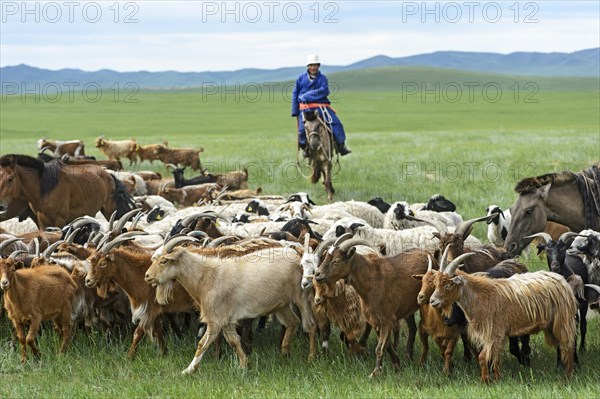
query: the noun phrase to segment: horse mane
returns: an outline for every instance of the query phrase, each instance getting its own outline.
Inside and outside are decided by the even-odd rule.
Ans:
[[[548,184],[553,184],[572,183],[575,179],[575,174],[569,171],[559,172],[546,174],[535,177],[530,177],[523,179],[517,183],[514,190],[519,194],[525,194],[530,193],[534,191],[539,188]]]
[[[38,172],[40,183],[40,191],[42,197],[52,191],[57,185],[59,181],[61,168],[63,164],[60,160],[56,159],[46,163],[36,158],[30,156],[17,154],[8,154],[0,157],[0,167],[11,166],[15,164],[28,169],[32,169]]]

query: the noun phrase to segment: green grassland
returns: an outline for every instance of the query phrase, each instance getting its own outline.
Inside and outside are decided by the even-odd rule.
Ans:
[[[464,218],[480,216],[491,203],[507,207],[515,200],[514,185],[520,178],[554,171],[583,169],[600,159],[600,102],[597,79],[516,78],[496,75],[452,73],[436,70],[382,70],[357,75],[353,72],[330,75],[330,81],[336,84],[332,105],[345,125],[352,154],[340,159],[334,178],[337,200],[366,200],[378,195],[389,201],[423,202],[434,193],[441,193],[456,203]],[[30,361],[22,366],[10,342],[11,331],[6,318],[0,319],[0,397],[178,397],[182,396],[253,397],[544,397],[599,397],[597,365],[600,359],[600,324],[596,318],[588,324],[588,351],[581,356],[581,366],[569,383],[555,367],[555,353],[545,345],[540,334],[533,341],[534,356],[531,368],[519,367],[506,350],[503,356],[502,381],[487,387],[480,383],[478,365],[461,363],[462,349],[457,350],[453,377],[445,378],[438,350],[431,342],[430,356],[424,368],[418,368],[415,361],[404,361],[398,373],[388,368],[382,377],[372,381],[366,378],[374,365],[374,341],[371,337],[368,357],[359,360],[348,355],[335,335],[329,355],[307,363],[307,339],[298,333],[290,358],[281,358],[273,344],[280,330],[272,325],[257,336],[248,371],[238,370],[236,357],[228,347],[221,361],[209,355],[197,374],[183,378],[179,373],[193,357],[192,332],[182,340],[169,336],[170,353],[161,358],[153,345],[145,341],[135,362],[127,360],[125,354],[130,338],[111,340],[99,331],[87,336],[78,331],[66,356],[56,356],[57,340],[54,334],[44,334],[39,342],[44,354],[42,362]],[[84,101],[79,91],[71,102],[65,92],[57,103],[43,97],[36,103],[34,96],[1,98],[0,153],[36,154],[35,142],[42,137],[85,140],[87,154],[101,156],[92,144],[99,134],[111,139],[135,138],[143,145],[168,140],[170,146],[203,146],[203,166],[217,172],[245,167],[250,171],[250,187],[262,187],[265,194],[285,194],[307,190],[318,204],[327,202],[322,185],[310,185],[295,168],[295,120],[290,117],[289,86],[281,86],[243,85],[216,92],[205,90],[142,91],[133,95],[134,102],[124,102],[125,90],[115,102],[114,91],[105,90],[99,102]],[[481,93],[482,86],[498,83],[503,96],[495,102]],[[147,163],[127,169],[154,169],[166,174],[163,165]],[[533,271],[546,266],[534,256],[526,261]],[[430,90],[427,95],[405,92],[413,84]],[[464,82],[480,82],[470,99]],[[486,227],[478,226],[474,233],[483,240]],[[538,91],[524,86],[535,81]],[[457,86],[464,92],[455,102]]]

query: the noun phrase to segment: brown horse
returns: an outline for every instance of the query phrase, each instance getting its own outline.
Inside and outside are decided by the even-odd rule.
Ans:
[[[332,184],[331,177],[334,149],[332,135],[326,124],[321,118],[317,110],[313,110],[304,112],[303,122],[309,146],[309,162],[312,170],[311,183],[316,183],[322,177],[326,192],[327,192],[329,201],[331,201],[335,192]]]
[[[505,244],[512,257],[517,255],[533,240],[523,238],[535,233],[543,232],[548,221],[554,222],[567,226],[572,232],[579,232],[586,228],[598,229],[600,225],[600,172],[597,164],[583,172],[575,173],[568,171],[543,175],[524,179],[518,183],[514,190],[520,195],[510,209],[512,218]]]
[[[25,155],[10,155],[0,156],[0,214],[9,213],[15,208],[15,203],[21,207],[25,201],[37,217],[37,223],[40,230],[50,226],[62,227],[76,218],[85,215],[94,216],[99,210],[108,219],[115,210],[119,216],[134,208],[133,200],[121,182],[107,173],[103,168],[95,165],[78,166],[65,164],[57,159],[47,163]]]

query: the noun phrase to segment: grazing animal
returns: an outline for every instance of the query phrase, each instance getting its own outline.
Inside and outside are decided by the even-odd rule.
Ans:
[[[325,122],[319,116],[319,110],[314,110],[301,113],[304,117],[302,118],[308,141],[308,145],[309,163],[312,169],[312,174],[310,178],[311,183],[315,184],[322,178],[329,201],[331,201],[335,192],[332,182],[331,177],[334,153],[332,137]]]
[[[121,156],[129,159],[130,165],[137,162],[137,155],[135,151],[137,146],[136,139],[126,140],[108,140],[104,139],[104,136],[99,136],[95,142],[95,147],[99,149],[103,154],[107,156],[109,160],[113,160],[120,161]]]
[[[37,217],[38,226],[41,230],[50,226],[62,227],[76,218],[85,215],[95,216],[97,212],[101,211],[107,220],[116,210],[118,218],[133,208],[133,200],[121,182],[107,173],[103,168],[94,165],[78,166],[65,165],[61,161],[57,160],[47,163],[28,156],[11,154],[0,157],[0,213],[7,210],[13,200],[27,201],[32,211]]]
[[[170,164],[183,166],[187,167],[188,166],[192,168],[192,170],[201,170],[201,165],[199,157],[200,152],[203,152],[203,148],[194,149],[186,148],[171,148],[164,145],[155,145],[154,153],[158,160],[162,161],[165,165]]]
[[[193,360],[183,373],[190,374],[198,368],[206,351],[221,331],[230,345],[236,350],[242,368],[247,368],[247,358],[240,343],[240,338],[236,331],[236,325],[241,319],[262,316],[274,313],[286,328],[281,347],[284,354],[289,354],[290,342],[299,321],[290,306],[294,303],[300,312],[304,329],[309,333],[310,339],[309,359],[315,357],[315,323],[308,297],[302,293],[299,282],[301,278],[300,257],[295,250],[287,248],[272,248],[251,252],[245,255],[230,257],[208,249],[203,253],[192,252],[180,247],[174,249],[166,245],[163,254],[156,259],[148,270],[145,278],[148,283],[161,285],[174,280],[178,281],[200,305],[202,322],[206,323],[207,329],[199,344]]]
[[[35,340],[43,320],[54,320],[62,339],[59,353],[65,353],[71,332],[71,320],[72,302],[78,287],[66,270],[57,266],[40,266],[30,269],[16,269],[23,266],[21,262],[16,262],[10,259],[0,259],[0,287],[4,292],[3,298],[6,311],[13,324],[21,349],[21,361],[25,362],[27,358],[27,346],[29,346],[32,352],[37,357],[41,356]],[[25,336],[25,327],[29,323],[29,330]]]
[[[84,145],[83,141],[79,140],[61,141],[42,138],[37,143],[38,150],[48,149],[53,152],[53,156],[56,158],[61,157],[64,155],[69,155],[75,157],[84,156]]]
[[[579,232],[584,229],[591,229],[600,230],[600,173],[598,165],[591,166],[587,171],[576,173],[567,171],[523,179],[516,185],[515,190],[519,195],[517,199],[510,208],[512,219],[505,245],[511,256],[517,256],[531,242],[532,238],[526,239],[523,238],[545,230],[547,221],[558,223],[567,227],[574,232]]]
[[[175,188],[181,188],[187,186],[204,184],[205,183],[213,183],[217,182],[217,177],[211,174],[203,174],[189,179],[185,179],[184,174],[185,168],[179,168],[174,165],[168,164],[166,168],[171,168],[174,178],[175,184]]]
[[[407,341],[406,352],[408,356],[412,355],[416,330],[413,317],[411,326],[410,318],[418,308],[417,295],[420,289],[420,283],[410,276],[425,273],[427,269],[427,252],[418,250],[404,252],[394,256],[380,257],[374,254],[367,254],[363,255],[357,252],[356,246],[361,245],[370,246],[368,242],[362,239],[351,238],[351,234],[345,234],[326,253],[316,271],[315,276],[316,281],[320,283],[332,284],[341,279],[349,279],[350,283],[356,290],[364,302],[367,321],[378,331],[378,343],[376,349],[376,364],[371,376],[378,375],[381,371],[384,349],[391,355],[393,367],[398,367],[399,359],[394,350],[388,341],[389,336],[397,321],[406,318],[409,323],[409,336]]]
[[[581,257],[586,266],[590,283],[596,285],[600,285],[600,232],[589,229],[580,232],[578,238],[576,236],[567,252],[571,255],[577,255]]]
[[[473,275],[455,275],[456,270],[465,256],[471,256],[466,254],[450,262],[441,272],[436,274],[434,282],[436,288],[430,299],[430,304],[436,308],[441,306],[445,308],[455,302],[462,308],[468,321],[468,334],[475,344],[483,348],[479,355],[482,382],[491,382],[489,370],[490,363],[496,380],[500,379],[500,360],[499,353],[508,336],[516,336],[535,333],[543,329],[547,344],[559,349],[566,376],[571,376],[573,368],[574,348],[576,333],[575,317],[577,312],[577,302],[569,285],[563,277],[555,273],[542,271],[515,275],[507,279],[491,279],[485,276]]]
[[[166,140],[163,144],[140,145],[136,145],[135,152],[141,163],[142,161],[149,160],[152,164],[154,160],[160,160],[157,154],[157,149],[160,145],[165,147],[169,144]]]

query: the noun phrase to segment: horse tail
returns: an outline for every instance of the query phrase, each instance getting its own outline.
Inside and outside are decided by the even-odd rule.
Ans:
[[[113,199],[115,203],[116,213],[117,211],[116,217],[119,218],[131,210],[135,209],[135,201],[129,193],[127,189],[124,184],[113,175],[111,173],[110,177],[111,176],[115,184],[115,187],[113,193]]]

